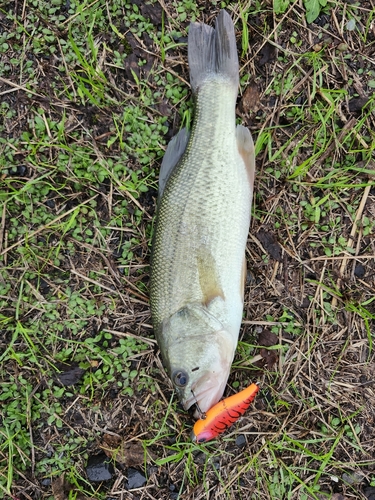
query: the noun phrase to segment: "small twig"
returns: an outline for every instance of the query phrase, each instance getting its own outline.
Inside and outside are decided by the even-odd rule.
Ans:
[[[6,205],[6,200],[3,205],[3,209],[2,213],[0,231],[0,253],[1,253],[3,245],[3,241],[5,230],[5,223]]]
[[[243,319],[242,324],[250,325],[269,326],[287,326],[291,324],[288,322],[267,321],[256,321],[244,320]],[[298,322],[294,322],[294,325],[297,326],[302,326],[302,324]]]
[[[279,28],[282,24],[285,19],[287,19],[290,13],[294,9],[295,5],[299,2],[299,0],[295,0],[290,6],[288,10],[283,15],[279,22],[264,41],[258,48],[258,49],[253,52],[250,60],[242,67],[242,72],[250,62],[255,59],[256,55],[260,52],[267,43],[269,43],[274,46],[281,50],[285,53],[293,55],[300,56],[301,54],[296,53],[282,47],[278,44],[271,40],[271,36],[277,36],[277,32]]]
[[[109,333],[115,335],[119,337],[128,337],[140,340],[150,345],[153,345],[157,343],[155,339],[150,339],[128,332],[122,332],[115,330],[105,329],[101,330],[105,333]]]
[[[25,87],[2,77],[0,77],[0,82],[2,82],[11,87],[13,88],[4,91],[0,93],[0,96],[3,95],[19,90],[29,93],[33,95],[41,98],[45,98],[46,97],[42,95]]]
[[[301,264],[307,263],[308,262],[325,260],[329,261],[330,260],[343,260],[345,259],[350,260],[350,259],[354,260],[371,259],[375,259],[375,254],[373,255],[369,255],[365,254],[365,255],[358,256],[360,255],[349,255],[339,256],[329,257],[325,256],[313,257],[309,259],[302,261],[301,260]]]
[[[322,165],[324,161],[332,152],[336,147],[337,149],[337,144],[343,144],[343,140],[345,136],[353,131],[356,120],[355,118],[352,118],[344,124],[344,125],[340,132],[335,141],[332,141],[325,151],[320,157],[319,160],[319,164]]]
[[[359,143],[366,149],[368,149],[368,145],[362,136],[356,131],[354,127],[352,127],[352,131],[356,138]],[[341,107],[336,107],[336,111],[339,117],[344,124],[348,124],[348,120],[340,108]],[[320,96],[330,105],[332,105],[332,103],[325,94],[324,92],[320,92],[318,91]],[[346,126],[344,126],[343,131],[345,127]],[[352,121],[351,119],[350,122]]]
[[[71,269],[70,272],[75,275],[76,275],[84,280],[97,286],[110,292],[115,294],[119,294],[120,292],[115,289],[113,289],[101,283],[82,274],[74,269]]]
[[[82,279],[93,284],[111,292],[117,295],[121,295],[121,292],[115,289],[113,289],[103,284],[84,275],[74,269],[71,269],[70,272],[76,275]],[[139,292],[135,285],[128,280],[123,276],[122,278],[128,283],[132,290],[128,290],[129,293],[138,297],[143,301],[137,301],[145,305],[148,305],[148,297]]]
[[[121,285],[121,279],[118,274],[115,270],[107,257],[103,254],[101,250],[91,245],[84,242],[80,242],[80,246],[82,246],[87,249],[101,256],[107,266],[107,268],[109,272],[115,280],[118,285]],[[73,239],[70,240],[73,241]]]
[[[372,186],[367,186],[364,191],[361,202],[356,214],[352,227],[350,235],[347,242],[347,248],[353,248],[354,237],[357,230],[358,225],[358,221],[361,219],[364,207],[366,203],[371,187]],[[339,277],[336,285],[339,290],[342,282],[342,278],[347,264],[348,259],[346,255],[342,262],[339,273]],[[366,149],[368,149],[368,145],[361,135],[352,127],[353,133],[360,144]],[[344,127],[352,123],[352,120],[348,121],[341,109],[338,106],[337,113],[341,120],[345,123]],[[337,306],[337,297],[333,296],[331,304],[333,308]],[[320,93],[323,99],[327,101],[330,105],[331,103],[325,95],[324,93]]]
[[[77,17],[81,15],[81,13],[89,9],[99,1],[100,0],[94,0],[92,3],[86,6],[82,10],[78,10],[78,12],[71,16],[63,22],[61,24],[62,26],[66,24],[68,24]]]

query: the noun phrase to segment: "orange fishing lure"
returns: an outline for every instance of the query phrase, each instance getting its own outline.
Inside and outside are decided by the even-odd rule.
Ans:
[[[259,390],[259,386],[256,384],[252,384],[242,391],[219,402],[206,412],[204,419],[197,420],[193,428],[192,437],[193,441],[201,443],[211,440],[215,438],[222,433],[242,416],[250,405]]]

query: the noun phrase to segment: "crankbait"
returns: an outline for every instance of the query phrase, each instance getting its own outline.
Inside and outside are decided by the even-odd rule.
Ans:
[[[206,412],[204,418],[197,420],[194,426],[192,434],[192,440],[196,442],[201,443],[214,439],[221,434],[241,417],[246,411],[254,399],[260,387],[254,383],[242,391],[219,402]]]

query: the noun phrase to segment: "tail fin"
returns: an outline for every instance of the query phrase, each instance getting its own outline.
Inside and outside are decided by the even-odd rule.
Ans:
[[[207,80],[215,78],[215,74],[220,77],[225,78],[237,88],[239,83],[239,72],[238,59],[234,27],[233,23],[229,15],[225,10],[221,10],[216,19],[215,29],[201,23],[190,23],[188,42],[188,58],[190,73],[190,81],[194,94],[198,91],[200,86]]]

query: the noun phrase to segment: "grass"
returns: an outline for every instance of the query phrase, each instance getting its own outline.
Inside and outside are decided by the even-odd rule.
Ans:
[[[206,4],[188,1],[147,4],[100,0],[76,2],[38,0],[22,4],[15,2],[0,3],[0,183],[0,499],[109,498],[144,495],[150,498],[287,499],[324,499],[339,493],[348,498],[367,498],[375,484],[373,449],[374,351],[374,101],[375,75],[372,58],[374,9],[371,3],[274,1],[273,6],[260,2]],[[180,410],[163,369],[152,332],[148,303],[149,259],[157,193],[158,171],[167,141],[182,125],[189,126],[193,115],[186,62],[186,37],[189,20],[211,20],[219,7],[227,6],[236,22],[241,71],[238,119],[250,128],[256,140],[257,168],[253,219],[247,248],[248,274],[243,326],[227,394],[259,379],[262,391],[248,413],[220,440],[199,446],[189,441],[193,418]],[[112,480],[102,484],[88,481],[86,468],[89,458],[105,450],[116,468]],[[126,492],[127,467],[139,468],[147,477],[147,484],[137,491]],[[272,234],[281,253],[278,259],[259,236],[260,229]],[[127,451],[129,442],[140,446],[137,453]],[[117,444],[107,447],[111,437]]]

